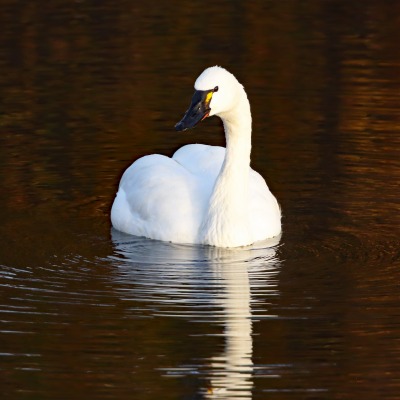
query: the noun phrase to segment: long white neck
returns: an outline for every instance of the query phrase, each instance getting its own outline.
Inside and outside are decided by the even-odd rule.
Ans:
[[[225,158],[210,198],[209,207],[201,227],[200,238],[203,243],[223,247],[232,247],[254,243],[249,227],[249,211],[248,207],[249,195],[248,187],[251,149],[251,115],[249,102],[243,88],[240,89],[240,95],[235,107],[229,111],[219,115],[223,122],[226,139],[226,149]]]

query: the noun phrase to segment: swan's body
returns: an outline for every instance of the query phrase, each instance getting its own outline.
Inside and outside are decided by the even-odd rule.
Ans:
[[[113,226],[118,230],[134,235],[178,243],[197,243],[225,247],[243,246],[278,235],[281,231],[281,215],[279,205],[261,176],[250,167],[251,135],[251,116],[249,103],[244,89],[232,74],[219,67],[213,67],[205,70],[196,81],[195,86],[196,91],[191,106],[180,123],[176,127],[179,131],[193,126],[209,115],[218,115],[223,120],[227,144],[226,148],[196,144],[184,146],[175,153],[172,158],[160,155],[152,155],[143,157],[134,162],[125,172],[121,180],[117,196],[112,207],[111,216]]]

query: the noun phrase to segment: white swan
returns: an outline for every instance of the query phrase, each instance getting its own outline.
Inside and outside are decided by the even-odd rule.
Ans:
[[[171,158],[156,154],[142,157],[134,162],[123,174],[111,212],[111,222],[117,230],[139,236],[177,243],[205,244],[222,247],[235,247],[248,245],[258,241],[278,235],[281,231],[281,212],[276,199],[269,190],[263,178],[250,167],[251,137],[251,115],[249,102],[243,87],[232,74],[220,67],[216,66],[206,69],[195,82],[195,92],[190,106],[183,118],[175,127],[179,132],[193,127],[208,116],[217,115],[222,119],[226,138],[226,148],[196,144],[183,146]]]

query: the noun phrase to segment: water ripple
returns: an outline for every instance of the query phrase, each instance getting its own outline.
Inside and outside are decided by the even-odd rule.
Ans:
[[[245,290],[251,292],[251,305],[254,309],[260,301],[259,297],[276,295],[277,276],[279,263],[276,254],[278,239],[242,249],[224,249],[207,246],[191,245],[180,245],[155,241],[129,236],[113,231],[113,239],[115,247],[115,254],[111,259],[118,268],[118,273],[115,278],[123,299],[127,301],[145,301],[154,306],[154,315],[183,316],[190,319],[221,318],[220,312],[212,314],[210,310],[220,309],[229,292],[239,292]]]

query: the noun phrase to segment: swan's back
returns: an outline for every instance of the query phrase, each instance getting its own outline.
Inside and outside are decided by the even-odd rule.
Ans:
[[[125,172],[122,177],[116,199],[113,205],[111,216],[113,225],[116,229],[130,234],[179,243],[197,243],[199,230],[207,209],[209,199],[225,157],[225,148],[200,144],[189,144],[176,151],[172,158],[157,154],[146,156],[135,161]],[[280,224],[280,218],[274,218],[274,211],[279,207],[274,196],[270,192],[262,176],[249,167],[249,213],[250,223],[256,239],[261,240],[266,237],[268,230],[275,231],[275,225]],[[264,224],[267,218],[270,224]]]
[[[111,217],[113,226],[118,230],[131,234],[180,243],[196,243],[199,229],[210,194],[224,158],[224,148],[197,144],[193,144],[181,147],[171,158],[156,154],[143,157],[135,161],[125,172],[122,177],[117,195],[112,208]]]

